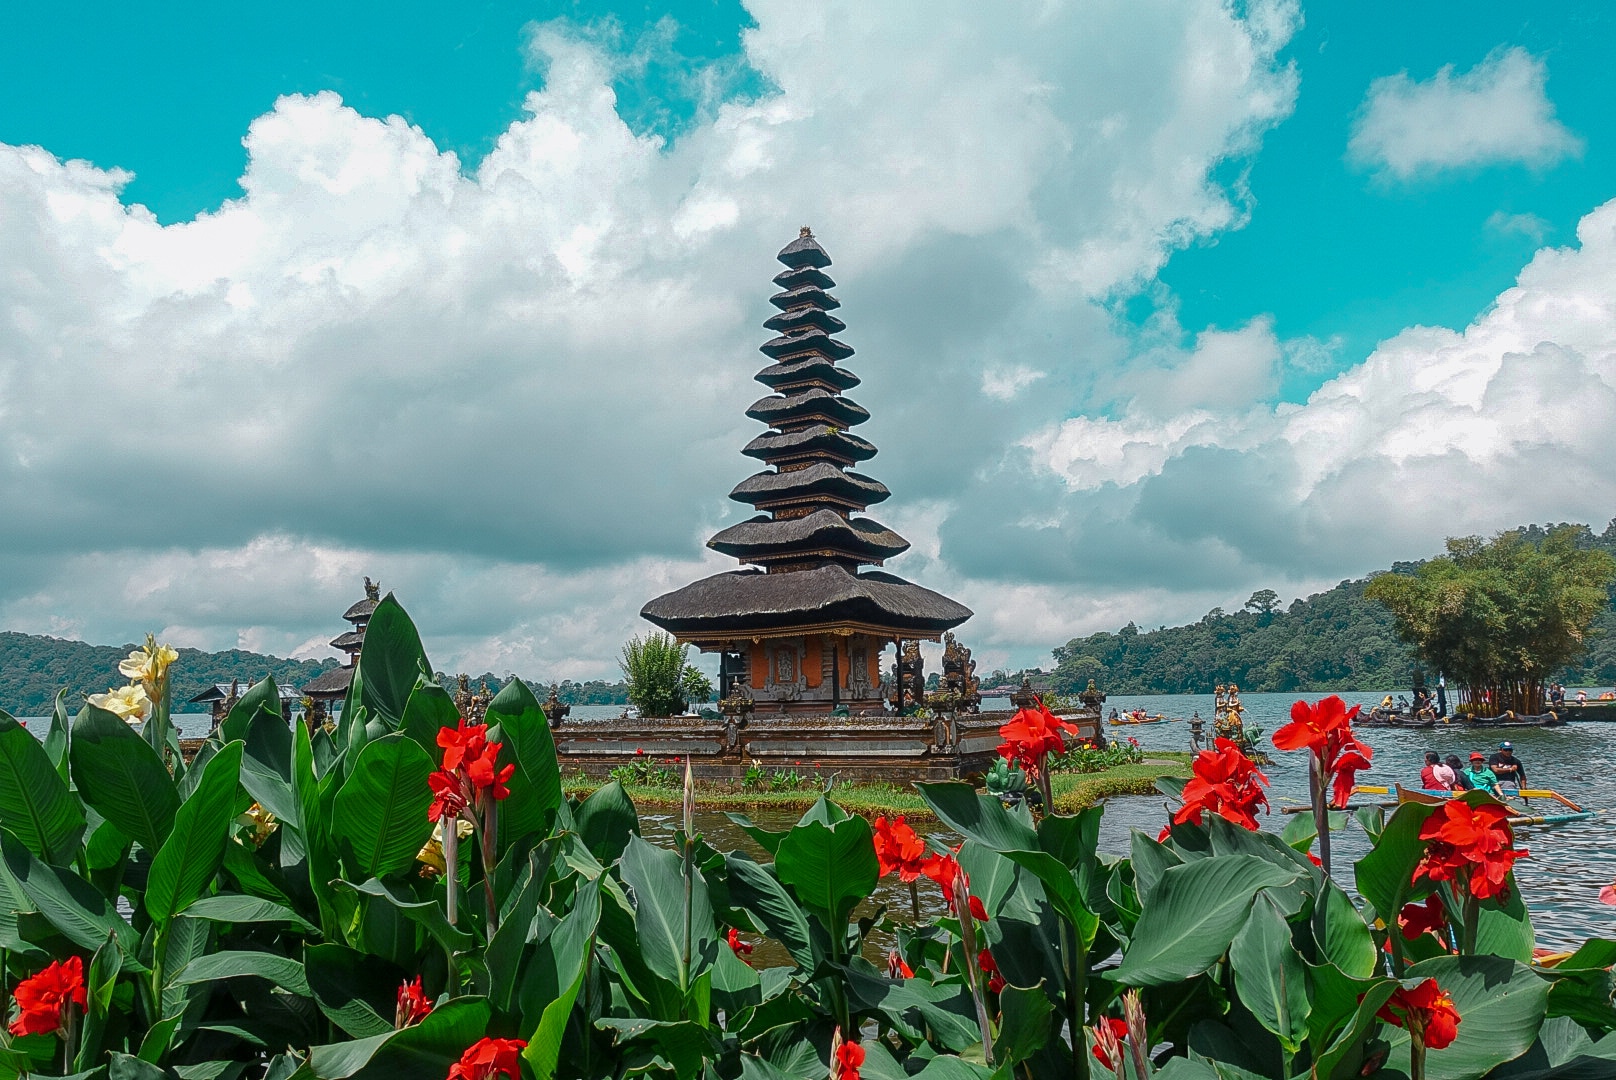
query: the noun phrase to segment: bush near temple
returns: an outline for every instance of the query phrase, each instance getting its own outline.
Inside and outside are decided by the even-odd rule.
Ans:
[[[1123,858],[1097,851],[1102,808],[1038,818],[957,782],[918,785],[958,848],[883,817],[873,825],[823,798],[791,828],[771,831],[737,818],[768,857],[716,850],[693,829],[693,795],[671,848],[644,841],[634,806],[615,782],[576,803],[564,799],[548,723],[529,689],[513,682],[489,706],[486,726],[465,724],[431,674],[414,627],[390,596],[374,612],[342,722],[330,731],[288,727],[272,683],[255,686],[188,766],[175,756],[162,693],[142,729],[92,705],[70,720],[60,708],[44,741],[0,715],[0,957],[8,1006],[0,1072],[132,1080],[471,1080],[649,1076],[756,1080],[1030,1078],[1471,1077],[1536,1078],[1610,1075],[1616,1064],[1611,972],[1616,942],[1594,939],[1550,969],[1534,962],[1531,916],[1513,876],[1514,839],[1484,796],[1358,818],[1374,846],[1356,865],[1357,901],[1312,860],[1314,817],[1300,814],[1281,835],[1243,828],[1264,781],[1222,748],[1201,757],[1161,840],[1136,831]],[[1046,776],[1049,722],[1033,714],[1005,727],[1006,748],[1024,767]],[[1286,740],[1323,745],[1344,720],[1325,709]],[[894,911],[867,902],[884,873],[916,891]],[[918,890],[941,890],[948,912],[920,918]]]

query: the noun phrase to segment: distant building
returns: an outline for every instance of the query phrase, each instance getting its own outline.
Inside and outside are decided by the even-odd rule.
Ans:
[[[331,646],[347,654],[347,659],[343,666],[324,672],[301,688],[301,695],[309,699],[313,707],[309,719],[311,725],[332,714],[334,705],[345,699],[364,640],[366,627],[380,600],[380,587],[367,576],[364,584],[365,596],[347,609],[342,617],[351,624],[351,629],[330,641]]]

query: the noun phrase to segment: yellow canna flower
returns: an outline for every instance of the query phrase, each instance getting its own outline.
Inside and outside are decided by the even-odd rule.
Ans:
[[[137,682],[124,687],[113,689],[104,694],[90,695],[88,700],[91,705],[117,715],[129,722],[136,722],[145,720],[151,711],[152,703],[148,697],[144,686]]]
[[[177,651],[167,644],[158,645],[153,634],[148,634],[146,645],[132,651],[127,658],[119,663],[119,673],[133,682],[141,682],[152,688],[166,677],[168,667],[178,659]]]
[[[246,826],[248,831],[245,837],[239,834],[234,838],[245,846],[249,837],[255,849],[261,847],[278,827],[279,823],[271,812],[266,811],[259,803],[254,802],[250,808],[235,819],[238,825]]]
[[[434,826],[431,836],[417,855],[417,861],[423,864],[421,876],[429,876],[434,873],[441,875],[446,873],[447,866],[442,847],[443,831],[443,824],[441,820]],[[474,830],[472,823],[461,818],[456,818],[456,833],[459,838],[464,839],[470,836]]]

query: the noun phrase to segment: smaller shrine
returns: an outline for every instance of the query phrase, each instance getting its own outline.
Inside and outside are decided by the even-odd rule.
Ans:
[[[366,626],[380,601],[380,586],[367,576],[364,580],[364,597],[350,606],[341,617],[351,624],[351,628],[330,641],[331,646],[345,653],[347,658],[343,666],[324,672],[301,688],[306,710],[305,720],[313,729],[333,714],[335,706],[346,697],[363,644]]]

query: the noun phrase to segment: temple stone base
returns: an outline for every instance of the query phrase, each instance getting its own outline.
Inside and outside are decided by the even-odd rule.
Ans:
[[[979,777],[998,757],[999,727],[1013,715],[1009,710],[971,714],[941,714],[926,718],[889,716],[755,715],[738,724],[734,720],[687,717],[644,719],[621,717],[565,721],[553,731],[563,771],[603,778],[615,767],[649,759],[689,758],[695,775],[704,779],[741,778],[751,766],[774,769],[818,766],[821,772],[849,779],[900,782]],[[1100,717],[1096,710],[1060,714],[1079,729],[1073,739],[1103,740]]]

